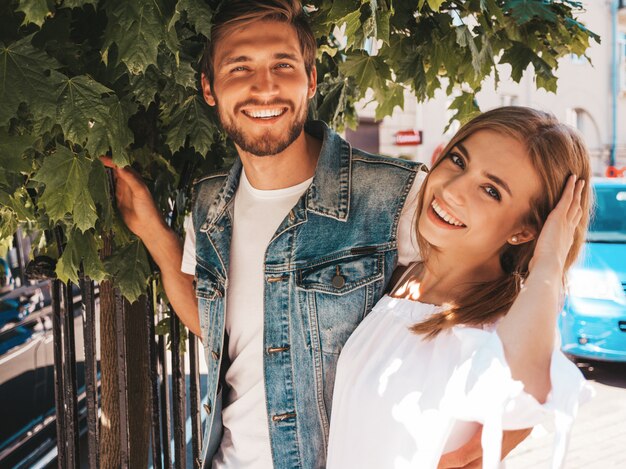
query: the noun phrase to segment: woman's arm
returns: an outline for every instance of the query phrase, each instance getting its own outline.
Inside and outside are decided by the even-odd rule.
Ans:
[[[584,181],[577,181],[573,175],[569,180],[558,204],[549,215],[539,236],[527,278],[521,291],[508,313],[498,324],[497,332],[503,344],[506,358],[511,370],[513,378],[524,382],[525,390],[541,402],[545,402],[551,387],[550,378],[550,369],[551,357],[554,347],[556,318],[560,311],[562,292],[562,281],[565,261],[573,240],[574,230],[582,218],[581,197]]]

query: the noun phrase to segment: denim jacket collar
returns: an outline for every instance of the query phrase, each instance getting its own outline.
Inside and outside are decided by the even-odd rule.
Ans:
[[[314,137],[319,139],[323,142],[318,161],[315,175],[312,183],[307,192],[307,208],[316,213],[343,221],[347,220],[349,213],[351,186],[351,167],[350,160],[352,150],[350,144],[333,131],[324,123],[320,121],[311,121],[306,124],[305,131]]]
[[[306,193],[306,209],[320,215],[334,218],[343,221],[348,219],[350,202],[351,170],[350,160],[352,150],[350,144],[343,139],[322,121],[310,121],[305,124],[305,131],[315,138],[323,141],[313,181]],[[217,200],[208,210],[206,227],[215,223],[225,211],[235,194],[239,183],[242,167],[241,159],[237,157],[228,174]],[[291,220],[297,223],[306,218],[303,205],[299,203],[296,207],[294,213],[296,220]]]
[[[228,206],[233,199],[237,189],[241,175],[242,165],[240,158],[236,157],[234,162],[227,174],[226,179],[215,202],[209,207],[204,225],[202,226],[201,231],[205,231],[217,222],[226,210]]]

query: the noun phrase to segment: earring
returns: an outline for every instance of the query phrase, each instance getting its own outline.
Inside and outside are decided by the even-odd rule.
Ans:
[[[515,243],[514,244],[518,242],[518,237],[516,236],[512,236],[511,241],[511,243]]]

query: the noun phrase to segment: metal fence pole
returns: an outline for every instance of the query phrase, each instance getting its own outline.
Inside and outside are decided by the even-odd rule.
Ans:
[[[148,365],[150,377],[150,401],[152,456],[154,469],[162,469],[163,465],[162,460],[161,431],[160,421],[161,417],[159,395],[159,380],[158,367],[157,346],[155,337],[155,307],[156,301],[155,294],[154,281],[152,281],[148,289],[146,306],[146,324],[148,329],[149,351],[148,357],[149,361]]]
[[[85,368],[85,387],[87,411],[88,453],[88,461],[90,469],[96,469],[100,467],[99,448],[98,386],[97,373],[97,360],[95,306],[94,283],[89,277],[85,277],[81,270],[80,275],[80,285],[82,297],[83,328]]]
[[[181,339],[180,329],[181,323],[173,309],[170,318],[171,351],[172,367],[172,397],[174,434],[175,466],[178,469],[185,469],[186,463],[186,434],[185,423],[186,411],[185,380],[184,360],[180,353],[180,347]]]
[[[124,300],[118,289],[115,290],[115,321],[117,352],[118,376],[119,417],[120,435],[120,464],[123,469],[129,469],[130,449],[128,409],[127,370],[127,359],[125,327],[125,307]]]
[[[200,390],[199,367],[198,340],[196,336],[190,332],[188,340],[189,349],[188,347],[190,366],[190,379],[189,388],[190,410],[192,437],[192,449],[193,465],[194,469],[200,469],[200,457],[202,437],[201,430],[200,403]]]
[[[61,285],[64,306],[62,310],[62,316],[64,367],[64,381],[65,409],[66,413],[65,426],[67,434],[67,439],[68,467],[77,467],[80,459],[79,454],[79,437],[78,414],[77,391],[76,355],[75,340],[74,307],[71,286],[71,283]]]
[[[58,455],[57,460],[59,469],[64,469],[68,467],[66,456],[67,446],[65,428],[65,406],[63,380],[63,350],[61,320],[61,282],[55,279],[52,283],[51,295],[52,307],[53,346],[54,358],[54,383],[55,395],[56,417],[57,451]]]
[[[78,420],[77,387],[74,324],[74,309],[71,284],[59,283],[58,293],[64,307],[60,308],[60,326],[62,333],[62,357],[60,363],[62,362],[62,386],[63,404],[61,410],[64,414],[64,422],[62,430],[65,434],[65,444],[59,447],[59,451],[65,451],[65,455],[67,467],[76,467],[79,460],[79,444],[78,439],[79,433]],[[54,231],[54,237],[59,255],[64,252],[62,227],[56,227]],[[55,353],[55,363],[57,358]]]
[[[160,396],[162,413],[161,414],[161,427],[163,446],[164,467],[168,469],[172,468],[171,448],[170,444],[171,440],[170,405],[171,401],[169,391],[170,388],[168,376],[168,367],[166,359],[166,345],[164,336],[159,336],[158,341],[158,355],[160,366],[161,375]],[[159,320],[163,319],[163,302],[159,303]]]

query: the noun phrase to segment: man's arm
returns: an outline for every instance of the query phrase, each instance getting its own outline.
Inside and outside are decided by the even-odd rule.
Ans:
[[[438,469],[478,469],[482,468],[482,459],[483,453],[481,444],[482,426],[471,439],[471,440],[457,450],[444,454],[439,461]],[[502,460],[529,435],[532,429],[523,429],[519,430],[504,431],[502,442]]]
[[[166,225],[161,214],[157,208],[147,187],[136,172],[129,168],[118,168],[109,157],[101,157],[104,165],[113,169],[116,183],[116,194],[117,204],[122,217],[130,230],[140,238],[159,267],[165,291],[169,301],[182,322],[197,336],[201,335],[196,299],[193,283],[194,276],[181,272],[183,249],[181,241],[177,234]]]

